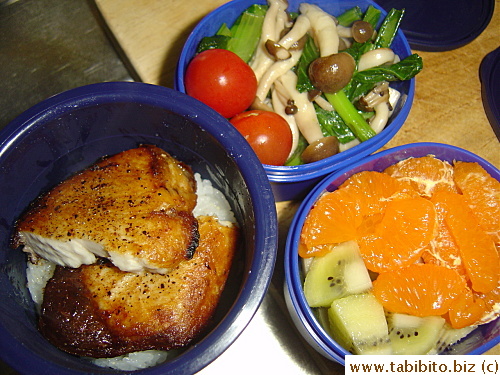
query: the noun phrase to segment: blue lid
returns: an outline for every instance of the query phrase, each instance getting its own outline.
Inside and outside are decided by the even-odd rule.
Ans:
[[[467,44],[479,36],[489,23],[493,15],[495,0],[439,0],[435,1],[423,0],[380,0],[376,2],[386,10],[393,8],[400,9],[404,8],[406,12],[400,25],[412,49],[431,52],[452,50]]]
[[[481,63],[480,68],[480,76],[482,91],[482,97],[484,109],[492,127],[498,139],[500,140],[500,46],[497,49],[487,54]]]

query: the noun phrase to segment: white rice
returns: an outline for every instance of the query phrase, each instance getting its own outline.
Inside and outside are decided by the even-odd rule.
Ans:
[[[43,295],[45,286],[48,281],[53,275],[55,268],[55,264],[44,259],[40,258],[37,264],[34,264],[28,261],[27,264],[27,271],[26,269],[28,283],[27,284],[31,297],[35,304],[37,311],[40,311],[41,304],[43,299]]]
[[[213,186],[210,180],[202,179],[200,175],[196,172],[195,177],[197,184],[197,192],[198,198],[197,205],[193,212],[196,217],[203,215],[214,216],[218,218],[221,223],[227,222],[236,223],[236,220],[229,204],[224,194]]]
[[[100,367],[107,367],[123,371],[132,371],[150,367],[162,363],[167,359],[169,352],[156,350],[145,350],[147,351],[135,352],[122,356],[111,358],[105,358],[91,359],[94,364]]]
[[[200,174],[196,173],[195,177],[197,184],[197,193],[198,197],[197,204],[193,212],[196,217],[204,215],[213,216],[217,217],[223,225],[236,224],[236,219],[224,194],[213,186],[210,180],[206,180],[201,178]],[[97,366],[110,368],[122,371],[132,371],[154,366],[163,362],[171,355],[175,355],[175,351],[146,350],[112,358],[88,358]],[[38,311],[40,311],[45,285],[52,276],[56,265],[43,259],[39,259],[38,264],[33,264],[27,261],[27,285],[32,298]]]

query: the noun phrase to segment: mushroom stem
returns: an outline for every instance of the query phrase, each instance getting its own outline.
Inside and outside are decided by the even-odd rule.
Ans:
[[[261,37],[254,55],[249,64],[252,69],[253,69],[257,79],[259,81],[261,77],[267,69],[275,61],[268,53],[265,44],[268,40],[279,40],[280,34],[284,27],[284,16],[286,16],[287,2],[283,0],[268,0],[269,7],[264,18],[262,29]]]
[[[286,105],[288,98],[284,97],[275,89],[273,89],[271,95],[273,108],[275,112],[283,117],[287,122],[290,128],[292,135],[292,146],[288,158],[292,156],[296,149],[298,144],[300,132],[296,123],[294,115],[290,115],[286,113]]]
[[[346,27],[341,25],[337,25],[337,32],[340,38],[352,38],[352,31],[351,27]]]
[[[379,84],[375,86],[372,90],[363,96],[358,99],[357,105],[360,110],[367,112],[373,112],[378,104],[383,103],[387,103],[389,99],[389,83],[386,81],[384,81]]]
[[[315,112],[314,105],[309,100],[306,92],[301,93],[296,89],[297,77],[295,73],[289,70],[279,78],[280,85],[276,81],[275,86],[279,91],[280,87],[288,93],[288,97],[292,99],[297,107],[297,112],[294,116],[298,127],[304,137],[310,144],[323,137],[322,131]]]
[[[300,8],[300,12],[309,18],[313,32],[315,41],[319,49],[321,56],[327,56],[338,52],[339,42],[339,38],[337,30],[337,26],[335,18],[329,14],[324,12],[319,6],[307,3],[301,3]]]
[[[302,51],[291,51],[291,57],[285,60],[280,60],[275,62],[268,68],[259,81],[257,90],[256,95],[261,101],[264,101],[268,94],[271,88],[273,83],[282,75],[294,67],[297,63],[301,55]]]
[[[400,97],[400,93],[396,90],[388,87],[388,96],[387,101],[382,101],[374,106],[375,115],[368,121],[371,127],[377,134],[381,132],[385,127]]]
[[[371,50],[363,54],[360,58],[358,62],[358,71],[361,71],[384,64],[389,63],[393,63],[395,59],[395,55],[393,51],[389,48],[380,48]]]
[[[319,95],[314,98],[314,102],[323,109],[329,111],[334,111],[334,109],[330,102],[327,101],[323,96]]]
[[[258,98],[256,97],[252,103],[250,107],[250,109],[255,110],[273,111],[273,108],[268,104],[264,101],[262,101]]]
[[[374,115],[369,121],[371,127],[377,134],[381,132],[387,124],[389,116],[390,111],[389,110],[388,102],[382,102],[374,106],[375,113],[375,117]]]
[[[299,15],[296,20],[291,30],[279,40],[279,44],[285,48],[289,49],[303,37],[304,37],[311,27],[309,19],[303,15]]]
[[[355,146],[360,144],[361,142],[358,140],[360,139],[355,139],[351,141],[346,143],[340,143],[339,146],[339,152],[342,152],[347,150]]]
[[[277,60],[285,60],[291,57],[290,51],[278,43],[275,42],[271,40],[267,40],[265,44],[266,48],[270,55],[271,55]]]

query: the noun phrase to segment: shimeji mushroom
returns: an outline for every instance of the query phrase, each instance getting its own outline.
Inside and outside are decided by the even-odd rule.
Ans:
[[[387,81],[383,81],[375,86],[373,89],[363,96],[358,99],[357,104],[359,109],[365,112],[373,112],[376,106],[381,103],[387,103],[389,98],[389,85]]]
[[[272,85],[277,78],[296,65],[301,55],[303,46],[299,43],[309,30],[310,24],[308,19],[304,16],[299,16],[290,31],[287,33],[276,43],[272,40],[267,40],[265,44],[268,48],[268,54],[272,56],[276,59],[267,64],[266,69],[258,79],[259,84],[256,95],[261,101],[267,96]]]
[[[296,19],[294,23],[292,28],[279,40],[279,44],[283,47],[287,49],[302,49],[301,46],[294,46],[302,40],[309,30],[311,25],[309,19],[303,15],[299,15]]]
[[[269,92],[274,81],[284,74],[292,69],[296,65],[299,60],[302,51],[291,51],[291,57],[285,60],[279,60],[272,63],[270,67],[266,71],[260,80],[259,79],[256,95],[257,99],[258,98],[262,101],[266,98]]]
[[[261,37],[253,57],[249,64],[254,71],[258,81],[259,81],[268,67],[274,63],[274,59],[269,54],[265,45],[268,40],[278,40],[283,29],[285,28],[288,17],[286,11],[288,4],[286,0],[269,0],[268,3],[269,7],[264,18],[262,29]]]
[[[369,112],[374,111],[375,115],[369,120],[370,127],[378,134],[384,129],[392,112],[400,97],[400,92],[389,87],[389,82],[383,81],[377,85],[369,92],[360,98],[357,103],[357,107],[364,111]]]
[[[294,114],[295,120],[300,131],[308,143],[312,143],[323,137],[323,134],[317,118],[315,109],[313,104],[309,99],[307,93],[301,93],[296,89],[297,81],[297,75],[292,71],[290,70],[282,75],[279,80],[282,85],[275,85],[278,90],[282,87],[286,90],[285,94],[288,94],[297,108],[297,112]]]
[[[272,94],[271,96],[272,100],[272,104],[274,111],[283,117],[288,123],[292,133],[292,146],[288,157],[292,156],[296,149],[299,141],[299,130],[297,125],[293,114],[287,114],[287,107],[290,100],[291,100],[289,95],[283,96],[282,92],[286,92],[286,89],[284,87],[280,90],[282,93],[275,89],[272,90]],[[277,85],[282,85],[278,81]]]
[[[332,55],[337,55],[339,46],[339,37],[335,18],[325,12],[318,6],[306,3],[302,3],[299,10],[309,18],[314,35],[314,39],[319,49],[320,55],[320,59]],[[342,90],[341,84],[331,82],[333,85],[326,85],[318,88],[323,91],[324,95],[347,125],[348,125],[359,140],[364,141],[374,136],[375,132],[358,112]],[[314,85],[314,78],[310,77],[313,82]]]
[[[318,89],[323,92],[330,93],[336,93],[346,86],[351,80],[356,67],[355,61],[351,55],[345,52],[341,52],[317,58],[309,65],[308,73],[312,84]]]
[[[302,3],[299,8],[301,13],[305,15],[309,19],[313,33],[314,40],[319,49],[321,56],[327,56],[338,52],[339,40],[337,29],[337,24],[335,18],[331,15],[323,11],[321,8],[314,4]]]
[[[302,160],[306,163],[310,163],[318,161],[334,155],[339,152],[339,143],[338,139],[334,136],[327,136],[322,138],[321,138],[307,146],[301,155]]]
[[[373,27],[370,23],[363,20],[358,20],[353,23],[351,27],[352,37],[356,42],[360,43],[364,43],[371,39],[374,33],[374,31]]]
[[[391,64],[395,62],[396,56],[392,49],[388,48],[380,48],[371,50],[363,54],[360,58],[358,62],[358,71],[362,71],[374,67],[389,63]]]

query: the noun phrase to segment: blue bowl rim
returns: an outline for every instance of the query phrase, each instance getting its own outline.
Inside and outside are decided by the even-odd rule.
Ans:
[[[408,91],[406,95],[405,102],[397,116],[391,120],[383,131],[372,138],[356,146],[341,153],[313,163],[296,166],[276,166],[264,164],[263,165],[270,181],[277,183],[287,183],[304,181],[324,176],[329,173],[339,169],[357,160],[374,152],[388,142],[399,130],[403,125],[409,114],[414,98],[416,81],[415,83],[415,77],[410,80]],[[206,16],[197,24],[188,37],[185,45],[193,38],[210,24],[210,19],[216,14],[227,10],[236,4],[241,3],[250,5],[250,0],[234,0],[220,6]],[[175,71],[175,77],[174,84],[176,89],[185,93],[185,86],[183,81],[183,77],[185,73],[186,63],[193,57],[187,54],[187,49],[184,47],[181,52]],[[401,40],[406,54],[411,55],[412,51],[407,39],[402,30],[399,30],[397,35]],[[382,7],[372,0],[365,0],[367,6],[372,5],[381,11],[383,15],[388,14]],[[264,3],[263,0],[251,2],[253,3]]]
[[[290,309],[298,316],[303,327],[309,334],[312,340],[323,350],[325,355],[345,366],[345,356],[351,354],[334,341],[316,319],[304,296],[300,274],[300,267],[297,247],[299,242],[301,229],[308,213],[316,201],[323,192],[335,190],[340,184],[357,171],[364,170],[364,166],[383,157],[393,155],[404,150],[409,154],[403,158],[412,157],[412,151],[425,149],[446,150],[460,155],[462,160],[479,162],[491,175],[492,171],[496,178],[500,180],[500,170],[486,160],[471,152],[461,148],[447,144],[430,142],[422,142],[403,145],[388,149],[372,155],[333,173],[327,176],[310,191],[299,207],[292,221],[286,240],[284,258],[285,282],[291,303]],[[500,335],[467,354],[472,355],[479,355],[500,343]],[[426,152],[427,155],[433,152]],[[337,182],[332,186],[333,181]]]
[[[248,188],[254,209],[255,221],[263,229],[255,234],[255,251],[251,266],[236,300],[223,320],[211,332],[181,355],[162,364],[145,370],[148,374],[179,373],[193,373],[201,370],[223,353],[239,336],[250,322],[260,305],[270,284],[277,256],[277,217],[273,195],[269,182],[260,162],[245,140],[229,122],[213,110],[199,101],[173,89],[140,82],[105,82],[78,87],[55,95],[33,106],[21,114],[0,131],[0,161],[5,150],[23,133],[29,131],[32,123],[45,117],[50,119],[77,106],[90,106],[105,103],[126,101],[156,106],[176,113],[202,126],[208,132],[224,147],[240,169]],[[44,359],[36,357],[20,344],[9,342],[16,339],[0,324],[0,350],[2,357],[15,368],[29,373],[38,368]],[[44,363],[44,373],[61,373],[62,368],[52,364]]]

